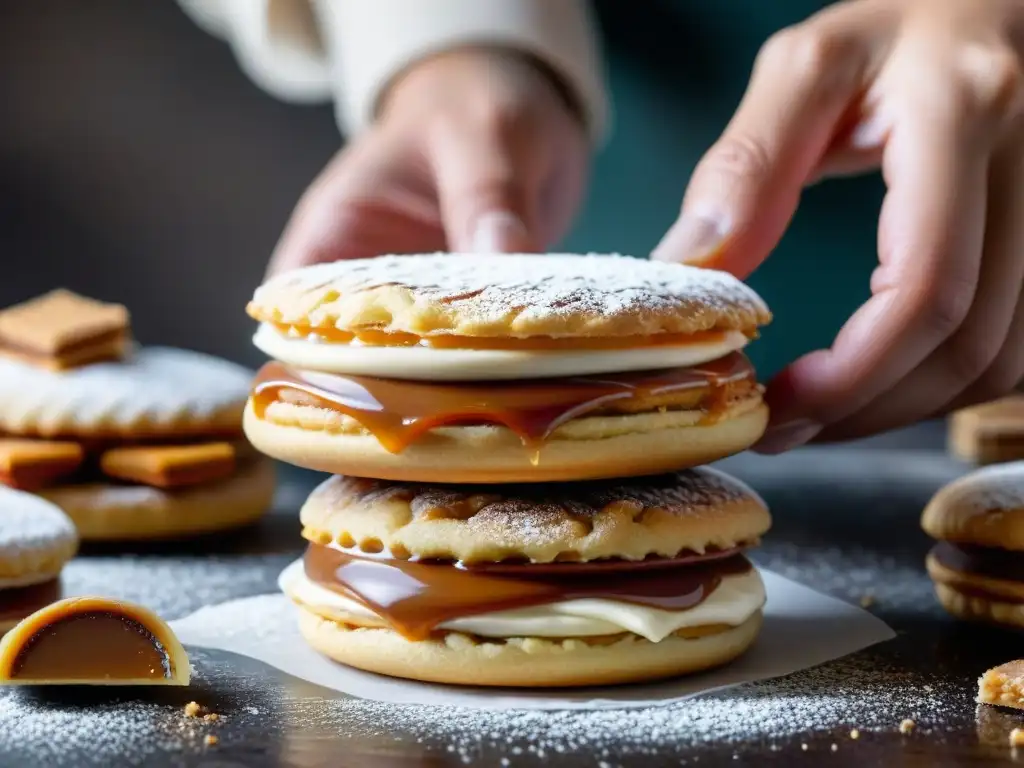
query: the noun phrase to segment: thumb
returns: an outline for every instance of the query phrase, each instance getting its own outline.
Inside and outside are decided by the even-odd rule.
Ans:
[[[538,175],[531,166],[529,152],[518,148],[507,138],[479,128],[473,131],[446,132],[436,137],[432,147],[431,158],[435,174],[441,214],[450,250],[466,252],[535,252],[543,249],[534,231],[536,218],[535,211],[540,185]]]
[[[652,254],[652,258],[717,268],[745,277],[759,265],[780,240],[795,211],[802,191],[831,143],[838,125],[856,91],[862,64],[850,47],[826,38],[827,30],[799,27],[784,31],[769,41],[758,56],[752,79],[737,111],[726,130],[698,164],[685,195],[681,215]]]

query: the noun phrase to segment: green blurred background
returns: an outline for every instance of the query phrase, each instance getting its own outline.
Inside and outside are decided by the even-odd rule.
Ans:
[[[0,283],[0,306],[60,285],[130,305],[140,340],[193,347],[255,365],[261,358],[248,342],[251,326],[242,309],[298,196],[341,144],[329,107],[289,107],[262,93],[241,74],[227,46],[197,30],[170,0],[34,0],[0,7],[0,105],[0,252],[6,275]],[[589,200],[565,249],[647,254],[674,218],[688,177],[700,155],[718,135],[739,99],[759,45],[773,32],[818,10],[824,2],[773,0],[598,0],[595,5],[602,30],[615,109],[615,133],[595,165]],[[877,177],[824,183],[807,191],[793,227],[773,257],[751,279],[775,311],[776,320],[750,352],[762,371],[768,374],[805,351],[828,344],[844,320],[864,300],[875,257],[876,219],[883,189]]]

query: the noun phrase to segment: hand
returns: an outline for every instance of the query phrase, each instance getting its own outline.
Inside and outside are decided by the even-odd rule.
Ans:
[[[271,274],[316,262],[399,253],[440,251],[541,251],[564,235],[581,199],[589,153],[584,127],[556,86],[555,81],[525,56],[503,51],[465,50],[435,56],[416,65],[395,83],[384,98],[378,122],[336,156],[300,200],[271,261]]]
[[[1024,137],[1021,120],[1024,91],[1024,3],[1014,0],[861,0],[838,4],[775,36],[761,49],[747,93],[723,135],[700,162],[686,194],[681,217],[657,249],[655,257],[719,267],[743,277],[753,271],[778,242],[796,208],[802,187],[823,176],[864,171],[880,166],[887,186],[878,232],[879,265],[871,280],[872,297],[848,320],[830,349],[816,351],[791,364],[768,388],[774,421],[760,447],[765,452],[781,451],[812,439],[846,439],[890,429],[1008,393],[1024,376]]]

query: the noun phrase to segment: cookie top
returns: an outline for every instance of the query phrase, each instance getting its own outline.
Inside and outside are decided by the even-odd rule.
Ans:
[[[558,337],[618,337],[736,330],[750,333],[772,318],[766,306],[754,291],[727,273],[620,256],[431,254],[340,261],[307,267],[277,276],[258,289],[247,309],[254,320],[306,330],[327,329],[350,332],[372,329],[377,332],[415,334],[422,337],[442,335],[497,338]]]
[[[204,354],[173,348],[149,347],[140,349],[122,361],[98,363],[58,373],[0,358],[0,431],[16,435],[84,438],[172,438],[211,434],[240,434],[242,413],[252,374],[241,366]]]
[[[55,578],[59,573],[63,564],[76,553],[78,541],[76,531],[72,522],[60,509],[50,502],[31,494],[18,491],[0,485],[0,589],[38,583]]]
[[[940,489],[925,508],[922,518],[922,528],[933,538],[960,543],[1014,550],[1024,550],[1024,460],[984,467],[955,480]]]
[[[755,543],[770,526],[770,516],[762,499],[745,484],[716,470],[701,468],[661,476],[598,482],[497,486],[438,486],[334,476],[317,488],[300,511],[305,536],[314,542],[399,557],[439,558],[474,563],[526,560],[533,562],[581,562],[611,558],[637,560],[649,557],[674,557],[684,553],[726,549]]]

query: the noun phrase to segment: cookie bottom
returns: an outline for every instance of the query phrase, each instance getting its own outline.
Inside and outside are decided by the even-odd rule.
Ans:
[[[934,583],[937,598],[944,609],[954,617],[964,620],[998,624],[1007,626],[1024,628],[1024,584],[954,570],[942,564],[932,553],[926,559],[927,570]]]
[[[260,518],[271,505],[275,486],[275,474],[272,461],[260,460],[224,480],[173,490],[165,490],[144,486],[129,486],[95,483],[47,489],[40,494],[64,510],[77,527],[81,539],[88,541],[121,541],[180,538],[243,526]]]
[[[462,426],[437,428],[398,454],[390,453],[369,433],[330,431],[317,421],[317,409],[307,408],[298,417],[308,416],[309,422],[287,424],[257,416],[250,401],[243,424],[248,438],[260,452],[294,465],[335,474],[402,481],[442,483],[496,483],[568,481],[657,474],[706,464],[744,450],[761,438],[767,424],[768,408],[757,395],[732,408],[714,423],[702,423],[700,411],[675,411],[583,418],[567,422],[543,444],[535,456],[509,428],[485,426]]]
[[[695,633],[690,639],[675,634],[655,644],[632,633],[605,639],[575,639],[515,638],[493,641],[454,632],[444,633],[440,638],[423,641],[409,641],[390,629],[353,626],[331,621],[299,605],[299,629],[309,644],[317,651],[334,660],[353,667],[385,675],[429,682],[481,686],[526,687],[577,687],[649,681],[693,673],[724,664],[738,657],[752,645],[763,623],[760,610],[740,626],[713,628],[710,634]]]

